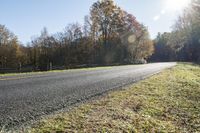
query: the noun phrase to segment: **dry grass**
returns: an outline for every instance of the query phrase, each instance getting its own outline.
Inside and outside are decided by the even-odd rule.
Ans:
[[[11,76],[17,76],[32,75],[41,74],[56,73],[71,72],[81,71],[94,70],[109,69],[113,68],[111,67],[113,66],[107,66],[103,67],[95,67],[81,68],[73,69],[59,70],[53,70],[45,71],[31,72],[14,73],[4,73],[6,74],[0,73],[0,77]]]

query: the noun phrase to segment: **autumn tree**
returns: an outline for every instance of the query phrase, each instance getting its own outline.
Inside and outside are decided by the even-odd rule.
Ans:
[[[92,37],[94,38],[95,44],[97,43],[99,45],[102,52],[100,52],[102,58],[102,62],[108,63],[120,62],[124,62],[125,60],[129,62],[135,60],[136,56],[142,59],[146,58],[152,54],[152,50],[151,50],[153,46],[152,44],[148,42],[148,43],[150,47],[146,47],[146,49],[140,49],[145,51],[136,52],[136,49],[138,49],[142,47],[144,48],[144,44],[147,44],[147,41],[142,43],[143,35],[145,36],[144,31],[146,31],[142,25],[138,22],[134,16],[126,12],[119,7],[111,0],[101,0],[103,1],[98,1],[93,4],[90,11],[91,27]],[[147,54],[141,54],[142,52]],[[145,40],[150,40],[149,38]],[[131,40],[133,42],[128,42]],[[147,57],[142,57],[144,55]]]
[[[22,50],[17,38],[13,33],[8,30],[5,26],[1,25],[0,26],[0,67],[3,68],[17,68],[22,65],[23,59],[23,54],[21,50]]]
[[[125,11],[115,4],[113,0],[102,0],[96,2],[91,6],[89,15],[85,16],[83,25],[76,23],[68,24],[64,29],[64,30],[55,34],[49,34],[46,28],[44,28],[39,36],[34,38],[28,45],[19,45],[19,43],[16,36],[13,34],[3,26],[0,26],[0,63],[1,67],[18,67],[25,66],[32,67],[33,70],[45,70],[56,69],[71,68],[83,66],[98,65],[110,65],[114,64],[135,63],[139,60],[147,60],[153,51],[153,47],[151,39],[150,40],[148,30],[145,26],[138,22],[135,16]]]
[[[57,59],[55,58],[55,54],[57,50],[58,46],[58,44],[56,40],[53,36],[49,35],[47,30],[48,29],[44,28],[41,33],[41,35],[37,38],[36,38],[32,41],[33,51],[33,63],[35,67],[35,69],[39,68],[41,70],[48,70],[52,69],[51,67],[57,63]]]

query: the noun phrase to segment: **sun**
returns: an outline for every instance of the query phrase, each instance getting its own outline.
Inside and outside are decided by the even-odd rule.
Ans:
[[[180,11],[184,9],[185,8],[190,4],[191,0],[165,0],[164,4],[165,6],[165,10],[174,11]]]

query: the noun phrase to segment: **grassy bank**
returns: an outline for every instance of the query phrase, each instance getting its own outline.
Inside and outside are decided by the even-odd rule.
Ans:
[[[167,70],[161,73],[122,90],[109,93],[108,95],[98,100],[90,101],[92,102],[77,107],[66,113],[59,114],[50,118],[42,120],[27,131],[26,132],[40,133],[45,132],[45,133],[52,132],[87,132],[85,133],[94,132],[114,132],[112,133],[121,132],[170,132],[200,132],[200,67],[189,64],[180,64],[175,67]]]
[[[107,66],[103,67],[94,67],[82,68],[72,69],[58,70],[54,70],[44,71],[30,72],[16,73],[9,73],[1,74],[0,72],[0,77],[11,76],[15,76],[28,75],[43,74],[51,73],[66,72],[78,71],[91,70],[96,70],[105,69],[109,69],[113,67],[111,66]]]

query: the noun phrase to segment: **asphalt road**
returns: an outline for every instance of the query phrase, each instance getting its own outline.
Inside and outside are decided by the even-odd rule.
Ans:
[[[50,114],[61,109],[70,107],[70,106],[93,97],[104,93],[107,91],[131,84],[135,82],[158,72],[162,70],[176,65],[176,63],[153,63],[155,64],[137,65],[133,65],[112,67],[87,70],[76,70],[60,72],[55,72],[35,74],[30,74],[14,76],[0,77],[0,129],[3,127],[8,128],[16,126],[20,126],[21,124],[31,120],[34,120],[42,116]]]

